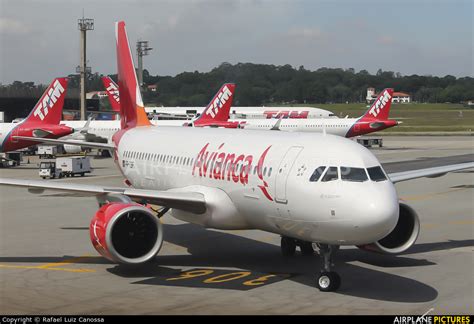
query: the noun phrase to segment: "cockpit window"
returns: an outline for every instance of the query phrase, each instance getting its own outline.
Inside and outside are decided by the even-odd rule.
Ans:
[[[347,167],[341,167],[341,178],[343,181],[362,182],[367,181],[368,179],[365,169],[361,168]]]
[[[321,181],[323,182],[327,182],[337,180],[338,178],[338,171],[337,167],[329,167],[327,171]]]
[[[376,182],[387,180],[387,179],[381,167],[379,166],[375,166],[377,167],[372,167],[367,169],[369,176],[372,181],[378,181]]]
[[[320,178],[326,168],[326,166],[320,166],[314,171],[309,180],[311,182],[317,182]]]

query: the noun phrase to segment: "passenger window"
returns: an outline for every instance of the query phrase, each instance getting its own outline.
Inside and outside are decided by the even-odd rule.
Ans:
[[[320,178],[326,168],[326,166],[321,166],[316,169],[315,170],[311,176],[309,180],[311,182],[317,182]]]
[[[272,167],[269,168],[268,177],[270,177],[272,172]]]
[[[341,178],[343,181],[362,182],[367,181],[368,179],[365,169],[361,168],[345,167],[341,167]]]
[[[377,167],[372,167],[367,169],[370,179],[377,182],[387,180],[387,179],[381,167],[379,166],[375,166]]]
[[[320,181],[325,182],[333,181],[338,179],[338,168],[336,167],[329,167],[322,179],[322,180]]]

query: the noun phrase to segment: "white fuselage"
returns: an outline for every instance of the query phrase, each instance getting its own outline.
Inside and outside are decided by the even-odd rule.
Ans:
[[[279,130],[283,131],[300,132],[317,132],[331,134],[341,136],[345,136],[353,125],[357,122],[358,118],[333,118],[321,119],[282,119],[280,123]],[[114,133],[120,129],[120,120],[114,120],[110,121],[91,121],[88,133],[107,139],[110,141]],[[233,121],[238,122],[241,126],[247,130],[269,130],[274,127],[278,120],[272,119],[234,119],[228,121]],[[151,124],[158,126],[182,126],[187,122],[182,120],[151,120]],[[81,129],[84,125],[86,121],[63,121],[62,123],[75,129]]]
[[[3,144],[7,137],[13,129],[15,127],[19,125],[18,123],[0,123],[0,149],[3,145]]]
[[[278,118],[281,116],[284,118],[328,118],[333,117],[338,118],[331,112],[320,108],[306,107],[238,107],[236,106],[231,108],[230,112],[231,118],[261,119],[264,118]],[[148,113],[177,115],[182,116],[194,116],[197,114],[201,114],[206,107],[145,107],[145,111]]]
[[[330,135],[255,131],[232,129],[153,127],[138,127],[126,131],[119,141],[116,158],[122,173],[135,188],[145,189],[202,192],[209,207],[205,214],[198,215],[173,209],[172,215],[181,220],[221,229],[259,229],[309,241],[341,245],[370,243],[382,238],[394,228],[398,219],[398,198],[393,185],[389,180],[354,182],[339,179],[327,182],[310,181],[311,174],[320,166],[364,168],[381,166],[375,156],[362,146],[344,138]]]
[[[278,129],[282,131],[303,132],[317,132],[321,133],[325,132],[329,134],[341,136],[346,136],[350,129],[355,125],[359,118],[334,118],[326,119],[321,118],[317,119],[282,119]],[[244,121],[246,122],[241,124],[243,128],[250,130],[270,130],[276,125],[277,121],[274,119],[253,119]]]

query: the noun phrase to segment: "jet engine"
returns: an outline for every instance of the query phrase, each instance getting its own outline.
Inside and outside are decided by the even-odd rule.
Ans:
[[[75,145],[65,144],[63,145],[65,153],[73,154],[77,154],[82,152],[82,150],[81,146]]]
[[[95,249],[104,257],[114,262],[131,265],[142,264],[154,258],[161,248],[163,241],[163,232],[162,225],[158,218],[148,209],[138,204],[134,203],[112,202],[104,205],[99,209],[90,224],[89,228],[91,241]]]
[[[376,242],[369,244],[358,246],[360,249],[373,252],[377,252],[385,254],[396,254],[404,252],[414,244],[419,234],[420,226],[419,217],[413,208],[403,203],[399,203],[399,218],[396,227],[385,237]]]

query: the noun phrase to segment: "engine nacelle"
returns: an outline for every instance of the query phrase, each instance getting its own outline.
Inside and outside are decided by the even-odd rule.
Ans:
[[[75,145],[65,144],[63,145],[65,153],[73,154],[77,154],[82,152],[82,150],[81,146]]]
[[[91,241],[95,249],[104,257],[112,261],[125,264],[139,264],[144,263],[154,258],[161,248],[163,241],[163,232],[162,225],[158,218],[148,209],[139,204],[133,203],[112,202],[104,205],[98,210],[89,227]]]
[[[360,249],[373,252],[377,252],[385,254],[396,254],[404,252],[414,244],[418,236],[420,229],[419,217],[413,208],[403,203],[399,203],[399,218],[396,227],[385,237],[374,243],[358,246]]]

